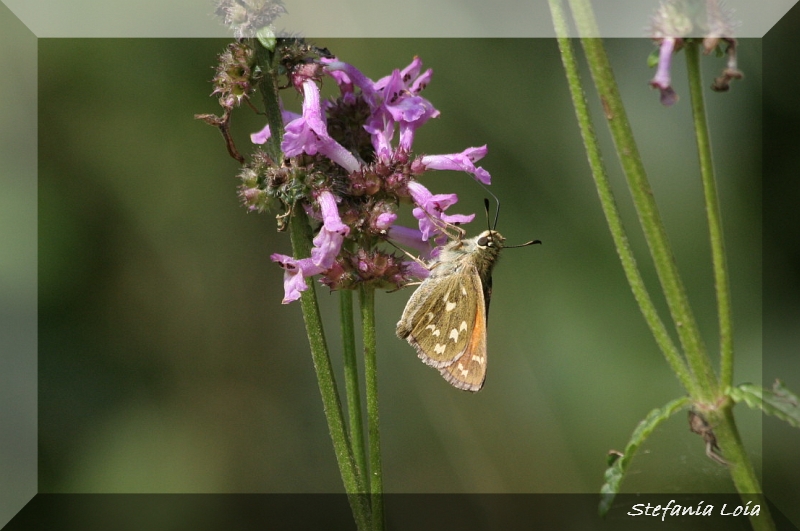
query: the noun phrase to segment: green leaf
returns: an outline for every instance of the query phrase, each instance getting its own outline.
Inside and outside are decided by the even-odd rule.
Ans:
[[[760,409],[765,413],[785,421],[794,427],[800,428],[800,399],[783,385],[780,380],[776,380],[771,391],[756,385],[747,383],[728,389],[727,393],[736,403],[745,402],[750,408]]]
[[[690,397],[682,397],[668,403],[663,407],[652,410],[637,426],[623,452],[609,452],[608,466],[604,474],[605,483],[601,486],[601,501],[599,507],[600,516],[604,516],[610,508],[614,498],[619,491],[619,487],[631,460],[638,449],[655,428],[675,413],[690,404]]]

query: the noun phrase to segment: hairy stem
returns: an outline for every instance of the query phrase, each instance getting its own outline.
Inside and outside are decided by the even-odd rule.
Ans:
[[[350,437],[353,447],[354,456],[361,473],[368,487],[369,481],[364,440],[364,431],[361,410],[361,396],[359,384],[358,368],[356,352],[353,304],[353,290],[340,290],[340,303],[341,329],[343,344],[343,349],[345,384],[349,421]]]
[[[300,302],[320,391],[322,397],[324,413],[327,421],[339,469],[357,525],[360,530],[370,529],[371,517],[366,484],[356,465],[350,441],[345,428],[344,418],[325,338],[314,283],[310,281],[308,289],[301,294]],[[299,259],[309,257],[312,244],[312,232],[305,210],[299,205],[295,205],[290,216],[290,234],[294,256]]]
[[[744,503],[751,501],[759,505],[761,510],[759,515],[750,517],[750,522],[755,531],[775,531],[775,525],[772,519],[766,499],[763,495],[755,470],[741,440],[733,415],[733,402],[727,399],[719,409],[706,413],[707,420],[713,428],[718,444],[727,463],[736,489]]]
[[[729,279],[726,258],[721,216],[711,150],[711,146],[707,121],[699,62],[699,44],[693,40],[688,43],[685,51],[686,55],[692,107],[700,165],[709,229],[718,313],[720,341],[720,385],[723,389],[733,385],[733,323]]]
[[[266,146],[267,152],[275,162],[280,162],[282,155],[281,146],[284,130],[279,100],[278,87],[278,75],[274,60],[274,52],[267,49],[255,39],[252,39],[253,45],[256,49],[258,63],[260,64],[264,73],[258,81],[258,89],[261,94],[271,135]]]
[[[383,502],[383,490],[381,456],[379,421],[378,392],[376,353],[377,347],[375,331],[375,296],[374,287],[362,285],[360,289],[360,304],[363,332],[367,414],[369,442],[370,485],[373,530],[378,531],[384,529]]]
[[[660,216],[619,92],[612,70],[601,39],[583,37],[581,41],[597,91],[600,97],[621,164],[627,180],[644,234],[647,241],[666,300],[689,366],[697,383],[695,399],[711,403],[718,393],[719,386],[696,322],[669,243],[666,231]],[[580,35],[598,35],[598,30],[588,0],[569,0]]]
[[[628,281],[643,315],[656,341],[670,366],[680,380],[685,389],[692,395],[696,392],[696,383],[693,378],[658,314],[642,278],[628,241],[605,169],[596,135],[593,128],[570,39],[566,37],[568,33],[565,16],[560,0],[549,0],[560,51],[578,122],[602,207],[615,245]]]

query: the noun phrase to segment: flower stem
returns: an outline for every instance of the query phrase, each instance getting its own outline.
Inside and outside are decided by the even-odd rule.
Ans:
[[[626,176],[640,222],[644,232],[669,309],[689,365],[697,382],[695,399],[711,403],[719,391],[719,385],[706,351],[684,287],[679,275],[664,226],[659,213],[613,74],[612,70],[601,39],[581,37],[581,41],[594,82],[597,88],[623,170]],[[598,35],[597,26],[588,0],[569,0],[579,35]]]
[[[614,242],[625,273],[639,307],[656,341],[669,364],[687,391],[692,395],[695,391],[696,383],[664,325],[652,301],[642,278],[625,232],[603,162],[597,138],[593,128],[571,43],[568,34],[566,19],[560,0],[549,0],[551,13],[558,38],[558,43],[579,125],[600,200]]]
[[[354,457],[367,486],[369,486],[369,480],[364,443],[364,431],[361,410],[361,400],[356,352],[353,307],[353,290],[342,289],[340,293],[341,330],[343,343],[343,350],[345,385],[349,420],[350,438],[353,448]]]
[[[733,370],[733,334],[731,301],[721,217],[712,158],[710,139],[705,108],[699,60],[699,46],[697,41],[689,40],[685,48],[692,108],[709,229],[716,294],[719,315],[721,368],[720,385],[724,388],[732,386]],[[770,530],[775,529],[766,501],[761,494],[761,488],[754,469],[741,441],[732,411],[733,403],[729,399],[719,409],[708,415],[717,440],[730,467],[730,472],[736,488],[744,502],[752,500],[761,506],[761,514],[750,517],[751,524],[755,530]]]
[[[685,49],[692,107],[706,207],[709,229],[718,313],[720,340],[720,385],[723,389],[733,385],[733,331],[730,289],[721,217],[713,165],[709,132],[705,108],[699,60],[699,46],[697,40],[690,40]]]
[[[750,522],[755,531],[775,531],[775,525],[772,519],[766,499],[762,493],[758,478],[741,440],[733,415],[733,402],[727,398],[725,403],[717,409],[707,413],[707,421],[713,426],[715,435],[723,455],[729,466],[729,470],[736,489],[744,503],[751,501],[759,505],[761,510],[759,515],[750,517]]]
[[[374,288],[363,284],[359,290],[363,333],[366,389],[367,416],[369,440],[370,488],[373,525],[373,530],[378,531],[384,529],[383,502],[383,489],[381,459],[379,420],[375,322],[375,295]]]
[[[313,281],[301,295],[300,302],[320,391],[322,397],[324,413],[327,421],[340,472],[356,523],[359,530],[366,530],[370,528],[371,517],[365,482],[356,465],[351,445],[345,427],[344,418],[325,338]],[[299,259],[309,257],[312,243],[312,232],[305,210],[299,205],[295,205],[290,216],[290,235],[294,256]]]
[[[273,63],[274,57],[274,52],[267,49],[259,43],[257,39],[252,39],[257,55],[257,60],[262,69],[263,73],[258,82],[258,87],[265,107],[265,111],[271,134],[266,146],[268,154],[278,163],[282,158],[281,146],[284,130],[279,100],[278,87],[278,73]]]

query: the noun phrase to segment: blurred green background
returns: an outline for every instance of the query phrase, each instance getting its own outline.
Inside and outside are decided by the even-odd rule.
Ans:
[[[298,304],[282,305],[282,271],[268,259],[271,252],[291,253],[287,234],[277,234],[272,216],[246,213],[235,196],[237,163],[228,157],[220,134],[192,115],[219,112],[209,82],[223,40],[43,40],[39,45],[39,492],[339,492],[342,487],[324,419]],[[417,132],[416,151],[446,154],[486,143],[490,154],[480,163],[493,174],[492,191],[502,202],[498,228],[512,244],[538,237],[543,246],[507,251],[496,271],[489,334],[490,369],[485,389],[475,395],[456,391],[418,360],[412,348],[393,333],[410,290],[377,296],[377,307],[384,483],[388,492],[596,492],[601,484],[607,450],[623,448],[636,424],[651,410],[682,394],[646,327],[626,283],[593,187],[555,43],[550,40],[316,40],[375,80],[419,56],[435,75],[425,95],[443,115]],[[726,94],[709,93],[707,101],[729,254],[736,325],[736,382],[768,382],[780,375],[793,390],[800,390],[799,374],[762,374],[762,40],[745,40],[740,45],[740,66],[747,77]],[[645,64],[653,45],[646,39],[608,41],[608,50],[679,264],[710,350],[717,349],[714,296],[683,54],[675,60],[675,87],[683,100],[664,109],[647,83],[654,73]],[[683,412],[660,427],[637,455],[622,489],[627,492],[732,492],[728,471],[705,457],[702,439],[690,433]],[[778,500],[798,491],[797,431],[783,430],[776,451],[763,452],[761,415],[741,407],[736,409],[746,446],[772,483]],[[618,200],[649,286],[658,286],[595,98],[590,94]],[[458,192],[461,201],[453,211],[479,213],[469,232],[483,229],[483,189],[465,175],[440,172],[422,178],[434,192]],[[341,381],[336,295],[319,289],[334,361]],[[234,117],[235,138],[242,151],[263,120],[244,107]],[[724,68],[723,60],[703,58],[706,85]],[[299,108],[300,97],[287,90],[286,107]]]

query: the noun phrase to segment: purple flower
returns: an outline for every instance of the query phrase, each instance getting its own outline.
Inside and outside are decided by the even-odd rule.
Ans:
[[[458,201],[456,194],[433,194],[422,185],[413,181],[408,184],[408,189],[416,206],[413,210],[414,217],[419,220],[419,227],[421,232],[422,240],[425,241],[442,232],[443,224],[468,223],[474,218],[474,214],[468,215],[450,215],[444,214],[445,210]]]
[[[321,273],[325,270],[320,268],[313,263],[312,259],[308,258],[298,260],[289,256],[276,253],[271,255],[272,261],[277,262],[284,270],[284,285],[285,295],[282,301],[283,304],[287,304],[300,298],[300,293],[308,288],[305,278]]]
[[[328,73],[332,75],[337,82],[341,87],[345,79],[338,75],[334,75],[333,72],[343,72],[346,76],[346,82],[356,86],[361,90],[368,104],[372,107],[372,99],[375,93],[374,82],[366,76],[354,66],[336,59],[330,59],[322,58],[321,61],[325,66]]]
[[[430,259],[437,255],[440,247],[431,247],[429,242],[423,241],[422,232],[417,229],[394,225],[388,231],[389,238],[401,246],[413,249],[419,252],[419,258],[425,260]],[[431,271],[417,260],[408,260],[405,262],[408,273],[413,277],[420,279],[427,278]]]
[[[474,215],[446,214],[447,209],[458,202],[457,194],[434,194],[416,180],[425,170],[451,170],[468,172],[487,186],[491,181],[490,173],[474,164],[487,154],[486,146],[469,148],[458,154],[417,156],[411,151],[416,129],[441,113],[421,94],[432,78],[432,69],[423,70],[421,60],[416,56],[409,65],[374,82],[351,64],[324,58],[310,66],[306,64],[291,80],[303,94],[302,115],[280,109],[286,130],[280,146],[285,158],[320,155],[317,160],[301,160],[289,165],[282,160],[279,165],[257,150],[263,160],[256,157],[256,167],[243,176],[242,195],[250,207],[262,199],[260,194],[277,196],[284,206],[301,208],[321,226],[314,238],[309,257],[300,259],[280,254],[270,255],[284,270],[284,304],[297,300],[309,286],[308,279],[321,274],[321,281],[332,289],[350,289],[365,282],[375,286],[403,286],[413,278],[426,278],[431,272],[425,261],[436,258],[449,238],[448,225],[472,222]],[[318,84],[320,63],[340,88],[341,98],[322,101]],[[418,221],[418,228],[396,226],[398,204],[410,196],[414,204],[413,215]],[[373,248],[376,241],[384,237],[418,253],[420,259],[410,259]],[[270,137],[270,127],[250,135],[253,143],[264,144]],[[281,186],[288,179],[297,179],[302,191],[299,197]],[[350,175],[332,170],[327,160],[319,164],[321,156],[332,161]],[[262,184],[258,176],[263,165],[268,176]],[[346,240],[353,244],[351,252],[341,253]],[[332,137],[328,130],[328,118],[336,129]],[[350,225],[346,224],[339,213],[340,205]],[[347,127],[364,128],[351,132]]]
[[[395,70],[389,77],[385,87],[383,87],[383,107],[396,122],[401,123],[406,122],[411,123],[416,121],[428,114],[433,110],[434,115],[439,115],[430,102],[420,96],[414,95],[408,88],[399,70]]]
[[[320,105],[320,95],[318,87],[312,80],[306,80],[303,84],[304,96],[302,117],[297,118],[286,125],[286,130],[281,147],[286,157],[293,157],[303,153],[313,155],[320,153],[339,165],[351,173],[359,169],[359,163],[350,152],[329,136]]]
[[[363,127],[371,136],[372,144],[378,159],[387,162],[391,162],[393,150],[391,143],[395,132],[395,122],[388,118],[384,113],[380,115],[373,115]]]
[[[415,132],[418,128],[426,123],[429,119],[438,117],[441,113],[433,107],[427,99],[417,97],[418,101],[414,102],[416,112],[418,113],[413,121],[403,121],[399,123],[400,134],[399,139],[398,148],[407,152],[411,150]]]
[[[388,229],[388,235],[393,241],[397,242],[400,246],[411,248],[423,254],[430,252],[430,244],[425,241],[422,236],[422,232],[418,229],[398,225],[394,225]]]
[[[342,222],[339,214],[335,196],[329,191],[325,190],[319,193],[317,199],[322,215],[323,225],[313,242],[314,246],[311,251],[311,259],[315,265],[325,270],[331,268],[339,253],[345,236],[349,234],[350,228]]]
[[[468,148],[460,153],[441,155],[432,155],[424,156],[419,160],[425,169],[462,171],[473,174],[476,179],[486,185],[491,184],[491,177],[489,173],[481,167],[475,167],[474,163],[484,157],[488,150],[486,145],[479,147],[474,147]]]
[[[671,83],[670,69],[672,56],[676,43],[676,39],[671,37],[666,37],[662,39],[659,52],[659,60],[656,74],[650,83],[651,86],[660,90],[661,94],[660,100],[663,105],[670,106],[677,102],[678,96],[672,88]]]
[[[255,144],[264,144],[270,138],[271,134],[269,125],[266,125],[262,130],[256,133],[250,134],[251,140]],[[300,118],[300,115],[291,111],[283,110],[282,108],[281,113],[284,123]]]
[[[335,195],[326,190],[319,193],[317,200],[320,209],[323,225],[313,242],[314,246],[311,251],[311,258],[298,259],[278,253],[271,255],[271,259],[279,264],[284,270],[284,285],[285,295],[282,302],[286,304],[300,298],[300,293],[308,288],[305,279],[326,272],[332,268],[339,253],[345,236],[349,234],[350,228],[342,222],[338,212]]]
[[[384,212],[379,214],[375,220],[374,225],[375,229],[380,230],[385,230],[389,229],[396,220],[398,216],[393,212]]]
[[[370,133],[377,157],[385,162],[391,160],[394,150],[391,145],[397,125],[400,130],[400,139],[398,148],[406,151],[410,150],[416,129],[432,118],[436,117],[440,114],[429,101],[417,95],[430,81],[432,73],[430,69],[419,75],[422,63],[416,56],[411,64],[401,71],[397,70],[375,82],[372,81],[352,65],[336,60],[323,60],[329,73],[344,72],[349,80],[361,89],[364,99],[370,107],[371,113],[364,126],[365,130]],[[335,78],[341,87],[348,88],[339,74]]]

